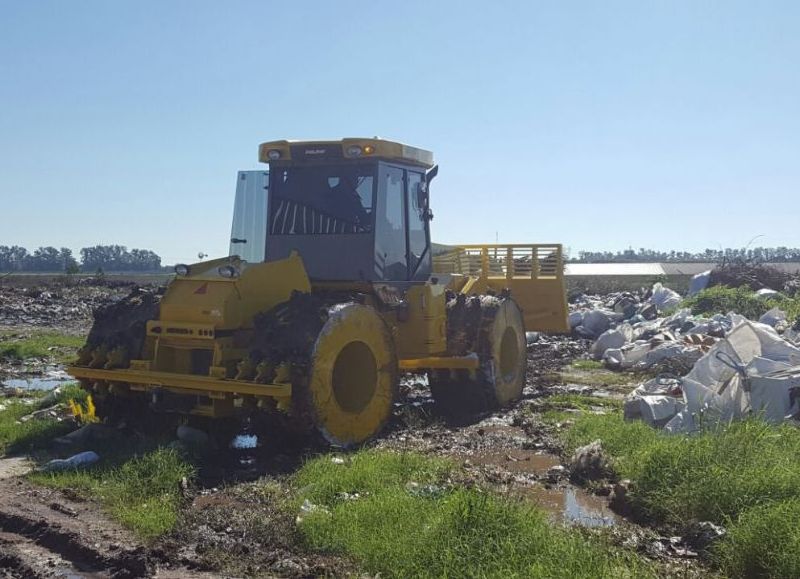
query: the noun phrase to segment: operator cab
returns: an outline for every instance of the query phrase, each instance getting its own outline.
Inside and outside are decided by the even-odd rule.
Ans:
[[[331,281],[410,282],[427,280],[431,271],[431,257],[429,223],[432,216],[429,207],[428,186],[436,173],[431,152],[380,139],[345,139],[341,141],[311,142],[278,141],[261,144],[259,151],[260,161],[269,163],[266,224],[259,224],[266,232],[264,252],[265,261],[284,259],[294,250],[301,256],[310,277],[315,281]],[[255,236],[256,243],[262,247],[263,239]]]

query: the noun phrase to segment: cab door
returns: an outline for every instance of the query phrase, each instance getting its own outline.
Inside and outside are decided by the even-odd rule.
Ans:
[[[267,219],[268,181],[269,173],[264,171],[238,171],[229,254],[232,256],[236,255],[245,261],[252,263],[264,262],[266,247]]]

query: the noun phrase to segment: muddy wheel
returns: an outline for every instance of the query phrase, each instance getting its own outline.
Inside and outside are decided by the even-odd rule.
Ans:
[[[483,296],[465,307],[474,309],[474,314],[461,315],[454,307],[454,315],[448,317],[448,324],[452,320],[460,324],[467,319],[467,328],[470,324],[476,327],[472,331],[454,328],[453,333],[461,336],[472,333],[470,349],[479,355],[480,365],[473,375],[460,371],[455,377],[448,372],[437,372],[429,376],[432,392],[437,404],[446,412],[480,412],[507,405],[520,397],[524,386],[526,362],[526,348],[524,322],[520,309],[512,299]]]
[[[308,416],[316,430],[331,444],[343,447],[351,447],[362,443],[380,432],[390,417],[397,390],[397,361],[390,332],[380,315],[371,307],[352,303],[333,307],[314,343],[310,354],[307,378],[296,385],[294,395],[301,414]]]

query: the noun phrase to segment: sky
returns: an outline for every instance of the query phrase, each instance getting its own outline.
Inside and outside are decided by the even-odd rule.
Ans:
[[[215,256],[227,254],[237,170],[258,169],[257,144],[282,138],[321,139],[377,135],[432,150],[441,169],[431,189],[432,238],[440,243],[560,242],[571,250],[621,250],[627,247],[686,250],[743,246],[758,235],[757,246],[800,246],[800,3],[793,1],[464,1],[253,1],[0,1],[0,245],[83,247],[103,242],[155,250],[168,263],[193,261],[199,251]]]

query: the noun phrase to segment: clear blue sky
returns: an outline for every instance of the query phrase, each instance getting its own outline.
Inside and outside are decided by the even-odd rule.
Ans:
[[[200,250],[216,256],[227,251],[236,170],[257,168],[257,144],[274,139],[381,135],[433,150],[442,169],[432,191],[434,239],[441,242],[559,241],[573,249],[622,249],[628,246],[687,250],[743,245],[760,233],[758,245],[800,245],[800,3],[794,1],[530,2],[308,1],[304,2],[46,1],[0,0],[0,244],[69,246],[75,249],[99,242],[154,249],[169,263],[192,260]]]

